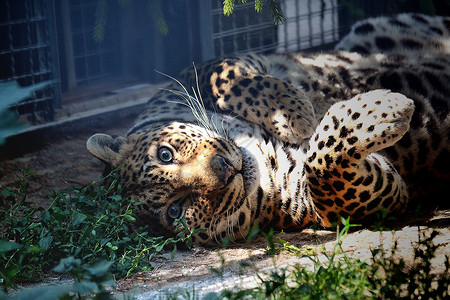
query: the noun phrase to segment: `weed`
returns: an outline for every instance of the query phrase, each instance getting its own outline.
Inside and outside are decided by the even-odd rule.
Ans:
[[[312,261],[312,267],[294,266],[288,269],[277,270],[264,277],[259,275],[260,285],[254,288],[232,291],[228,290],[218,293],[211,293],[207,295],[207,299],[362,299],[366,298],[373,299],[448,299],[450,291],[450,264],[449,259],[446,255],[445,269],[443,273],[439,275],[431,274],[431,261],[438,247],[432,241],[438,234],[435,230],[429,235],[419,231],[419,241],[414,253],[414,265],[410,268],[406,268],[403,259],[395,259],[394,255],[397,250],[395,245],[388,254],[381,247],[372,251],[372,257],[368,262],[346,256],[342,248],[342,241],[347,235],[351,225],[347,220],[342,219],[343,228],[337,232],[337,242],[333,251],[329,256],[324,252],[321,260],[319,256],[304,255]],[[281,248],[297,252],[297,248],[285,243]],[[273,242],[273,236],[267,235],[269,245]],[[269,250],[273,253],[273,248],[269,246]]]
[[[172,257],[176,250],[176,243],[183,242],[190,244],[190,238],[194,230],[187,228],[185,220],[176,221],[185,229],[175,238],[150,237],[145,227],[131,230],[138,203],[121,197],[121,188],[116,175],[112,174],[98,182],[84,188],[68,189],[51,195],[52,204],[46,209],[37,207],[26,199],[31,172],[24,171],[18,175],[20,184],[17,188],[4,189],[0,194],[0,281],[5,292],[19,282],[41,280],[48,273],[69,273],[75,282],[71,284],[62,284],[23,290],[18,294],[23,298],[33,298],[39,295],[50,295],[54,298],[73,299],[91,293],[96,293],[96,297],[106,299],[110,297],[105,286],[114,285],[113,276],[121,277],[138,270],[151,270],[151,257],[173,244]],[[438,234],[435,230],[429,234],[419,230],[419,242],[414,251],[414,263],[408,269],[403,259],[395,259],[396,244],[388,254],[381,248],[372,250],[372,257],[368,262],[348,257],[340,246],[353,225],[342,218],[343,229],[337,228],[337,242],[333,252],[319,256],[291,245],[285,241],[279,240],[280,247],[274,241],[274,231],[269,231],[266,236],[268,242],[267,253],[273,255],[285,250],[308,257],[312,262],[312,267],[294,266],[288,269],[274,271],[267,277],[260,276],[260,286],[252,289],[207,294],[207,299],[357,299],[365,298],[378,299],[447,299],[450,295],[450,261],[447,255],[444,265],[445,269],[440,275],[431,274],[431,261],[438,248],[433,241]],[[185,293],[185,299],[197,298],[196,292]],[[249,241],[259,232],[256,227],[251,230]],[[0,298],[7,296],[0,292]]]
[[[266,238],[268,243],[268,246],[266,250],[266,254],[270,255],[274,255],[279,253],[280,251],[281,250],[277,248],[274,239],[274,231],[272,227],[267,233],[261,232]]]
[[[314,256],[318,254],[316,249],[310,247],[306,248],[299,248],[294,245],[292,245],[287,241],[280,239],[278,241],[281,245],[281,250],[283,250],[292,253],[296,255],[304,256],[306,255],[310,256]]]
[[[61,260],[59,264],[52,270],[58,273],[70,273],[75,282],[69,284],[69,282],[22,289],[14,295],[14,299],[62,299],[66,300],[73,299],[81,299],[85,296],[95,293],[95,299],[114,299],[107,290],[107,286],[114,286],[115,284],[110,269],[113,262],[102,261],[98,261],[90,265],[82,264],[81,260],[69,257]],[[0,293],[0,299],[6,298],[6,295]]]
[[[1,224],[0,237],[0,282],[4,291],[20,282],[40,281],[64,258],[71,257],[75,260],[81,262],[79,268],[86,268],[100,260],[111,262],[107,270],[119,278],[136,271],[147,271],[152,269],[150,262],[154,255],[164,250],[166,246],[173,245],[173,256],[176,250],[176,243],[183,242],[190,244],[191,236],[194,231],[187,228],[185,221],[178,220],[179,225],[185,229],[174,238],[150,237],[147,227],[132,228],[138,204],[131,199],[126,199],[121,196],[122,191],[116,175],[112,174],[84,188],[74,188],[56,192],[48,197],[53,201],[47,209],[36,207],[35,204],[27,201],[28,179],[32,174],[27,170],[18,175],[20,184],[17,188],[6,189],[0,193],[0,220]]]
[[[397,218],[393,216],[389,215],[386,208],[384,208],[375,214],[373,223],[370,227],[372,230],[377,231],[387,231],[393,229],[389,226],[385,224],[397,220]]]
[[[381,249],[376,249],[372,250],[372,267],[370,271],[370,281],[376,292],[386,296],[383,298],[413,299],[444,299],[450,296],[450,261],[448,255],[445,256],[444,269],[442,273],[434,276],[431,272],[431,261],[435,256],[436,250],[440,247],[433,243],[433,239],[438,235],[438,231],[433,231],[427,235],[427,233],[419,230],[419,239],[418,244],[414,249],[413,264],[407,268],[404,259],[393,259],[394,255],[397,250],[398,245],[395,243],[389,254]]]

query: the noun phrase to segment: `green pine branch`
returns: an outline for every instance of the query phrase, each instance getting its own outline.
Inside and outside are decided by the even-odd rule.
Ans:
[[[162,11],[161,6],[160,0],[148,0],[147,9],[148,14],[149,14],[158,27],[160,31],[164,36],[168,35],[169,31],[169,28],[167,24]]]
[[[282,11],[281,6],[279,0],[255,0],[255,11],[259,13],[262,11],[264,6],[267,5],[271,16],[275,24],[277,25],[285,22],[285,17]],[[234,12],[235,7],[236,3],[246,3],[248,0],[223,0],[223,12],[225,16],[231,16]]]
[[[280,2],[277,0],[268,0],[269,7],[269,11],[274,22],[277,25],[281,24],[285,22],[285,17],[283,12],[281,8]]]
[[[95,25],[93,33],[93,38],[95,42],[99,43],[103,41],[104,40],[105,32],[105,28],[107,20],[108,10],[108,5],[107,0],[98,0],[95,17]]]
[[[105,29],[108,18],[109,2],[111,0],[97,0],[97,4],[95,16],[95,22],[93,34],[93,39],[98,43],[103,42],[105,35]],[[161,6],[161,0],[147,0],[147,6],[146,8],[147,12],[153,21],[158,27],[162,35],[167,35],[169,32],[169,27],[164,16]],[[282,11],[279,0],[255,0],[255,11],[259,13],[266,7],[268,7],[269,12],[273,20],[276,25],[283,23],[285,21],[285,17]],[[223,12],[225,16],[230,16],[234,13],[235,5],[240,4],[247,3],[247,0],[223,0]],[[124,8],[130,5],[132,0],[116,0],[119,5]]]

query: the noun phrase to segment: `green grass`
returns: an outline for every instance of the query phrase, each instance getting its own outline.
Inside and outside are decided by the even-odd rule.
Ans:
[[[352,225],[342,218],[343,228],[337,232],[337,242],[333,252],[328,256],[324,251],[325,260],[319,260],[319,256],[310,249],[304,250],[291,245],[285,241],[279,240],[280,248],[274,249],[273,236],[268,235],[269,253],[275,254],[281,251],[286,251],[309,258],[312,263],[312,267],[308,267],[297,265],[292,268],[275,271],[266,276],[259,276],[260,281],[257,287],[235,291],[228,290],[218,293],[207,294],[207,299],[447,299],[450,295],[450,263],[447,255],[443,273],[436,275],[431,274],[431,260],[434,256],[438,247],[432,242],[439,233],[435,230],[429,234],[419,231],[419,242],[414,251],[414,261],[411,267],[407,267],[403,258],[393,258],[397,250],[397,244],[388,253],[381,248],[372,250],[372,256],[367,262],[349,256],[342,250],[342,242]]]
[[[80,299],[87,295],[100,299],[112,298],[106,287],[114,284],[113,278],[120,278],[138,271],[152,271],[151,259],[154,255],[171,247],[174,256],[177,242],[189,243],[193,230],[186,227],[185,221],[178,221],[185,229],[176,238],[149,237],[146,227],[134,228],[138,203],[123,198],[121,188],[116,176],[112,174],[84,188],[78,187],[56,192],[49,196],[51,203],[48,208],[39,207],[27,200],[30,172],[22,171],[19,175],[19,186],[0,191],[0,282],[3,292],[0,292],[0,299],[11,297],[7,293],[22,283],[41,282],[56,276],[72,277],[74,282],[21,290],[15,296],[25,299],[44,295],[50,299]],[[402,259],[393,259],[398,245],[386,252],[382,248],[372,250],[372,258],[364,261],[347,256],[340,245],[353,225],[342,219],[343,228],[337,230],[337,243],[331,254],[317,253],[321,250],[298,248],[283,240],[276,241],[274,231],[267,232],[267,255],[276,255],[282,251],[310,258],[312,266],[308,268],[300,265],[273,272],[267,276],[260,276],[260,284],[256,288],[233,291],[227,291],[208,294],[204,299],[418,299],[444,299],[450,297],[450,264],[447,255],[443,273],[432,276],[430,263],[438,248],[433,241],[438,234],[435,230],[430,235],[419,231],[419,242],[414,251],[414,263],[408,267]],[[183,293],[167,294],[166,299],[201,299],[194,290]],[[250,240],[260,232],[255,227],[251,232]],[[383,228],[382,217],[376,229]],[[325,260],[319,260],[320,255],[325,255]]]
[[[103,283],[111,284],[110,277],[120,278],[137,271],[150,271],[152,267],[150,262],[153,256],[171,246],[174,255],[177,242],[189,243],[190,237],[193,231],[186,229],[174,238],[150,237],[146,227],[133,228],[138,204],[121,196],[121,187],[117,180],[116,175],[112,174],[84,188],[78,187],[56,192],[48,196],[52,202],[48,208],[39,207],[27,200],[29,177],[34,174],[23,170],[19,175],[19,187],[4,189],[0,194],[0,283],[4,292],[20,283],[30,283],[45,280],[50,274],[61,273],[69,273],[80,282],[84,281],[96,283],[97,288],[90,291],[102,290]],[[98,266],[107,266],[107,275],[104,269],[100,270]]]

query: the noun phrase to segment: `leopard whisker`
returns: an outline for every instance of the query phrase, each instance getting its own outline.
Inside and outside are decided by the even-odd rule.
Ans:
[[[206,113],[205,107],[200,95],[200,90],[198,84],[198,77],[196,69],[195,70],[197,86],[197,94],[193,87],[194,97],[190,95],[188,91],[184,85],[180,81],[173,77],[167,74],[165,74],[156,70],[155,71],[160,74],[167,77],[172,80],[180,86],[184,91],[180,91],[169,89],[162,89],[170,92],[179,97],[183,99],[186,103],[186,104],[191,110],[194,116],[204,128],[214,133],[219,134],[218,130],[208,117]]]
[[[194,63],[193,65],[194,71],[195,72],[196,90],[193,86],[192,89],[197,109],[197,111],[200,111],[202,116],[202,120],[203,120],[209,125],[208,128],[209,128],[214,132],[219,133],[219,131],[216,125],[216,122],[213,121],[213,116],[217,114],[217,112],[214,106],[214,114],[210,117],[212,118],[208,118],[207,111],[204,104],[199,85],[198,74],[198,73]]]
[[[234,234],[232,228],[233,228],[230,219],[231,219],[230,216],[232,216],[234,213],[234,211],[232,211],[228,210],[226,213],[226,218],[227,224],[226,229],[227,235],[227,239],[228,237],[230,241],[234,241]]]
[[[214,217],[214,218],[210,224],[209,229],[209,236],[211,240],[216,240],[214,241],[218,243],[220,242],[217,235],[215,234],[213,237],[214,228],[216,228],[219,221],[219,218],[215,216]]]
[[[214,112],[209,118],[208,116],[200,90],[198,75],[195,65],[193,65],[195,71],[196,81],[196,87],[191,87],[193,96],[189,94],[188,90],[186,88],[180,81],[175,78],[171,76],[158,71],[155,71],[160,74],[169,78],[178,84],[183,90],[183,91],[174,90],[174,89],[161,88],[161,89],[169,92],[183,99],[183,102],[179,102],[167,100],[171,103],[181,104],[186,106],[190,108],[195,118],[199,123],[203,127],[208,130],[211,136],[222,136],[226,139],[229,139],[229,135],[227,130],[223,124],[224,122],[223,118],[219,117],[215,107],[213,105]],[[215,124],[220,124],[221,124],[220,128]]]

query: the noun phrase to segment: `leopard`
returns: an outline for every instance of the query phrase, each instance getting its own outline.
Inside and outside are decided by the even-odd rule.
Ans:
[[[446,184],[450,178],[450,134],[449,97],[450,67],[449,47],[450,17],[410,13],[393,16],[371,18],[355,23],[350,32],[331,51],[240,55],[218,58],[187,68],[167,87],[152,96],[125,136],[114,136],[98,133],[90,137],[86,143],[88,151],[117,171],[124,197],[139,203],[138,223],[147,226],[152,234],[170,237],[186,230],[176,220],[184,220],[195,244],[216,245],[224,241],[245,241],[254,227],[299,232],[308,227],[333,228],[342,218],[363,222],[382,212],[391,215],[401,215],[409,205],[418,206],[435,201],[434,192],[441,197],[446,194]]]

